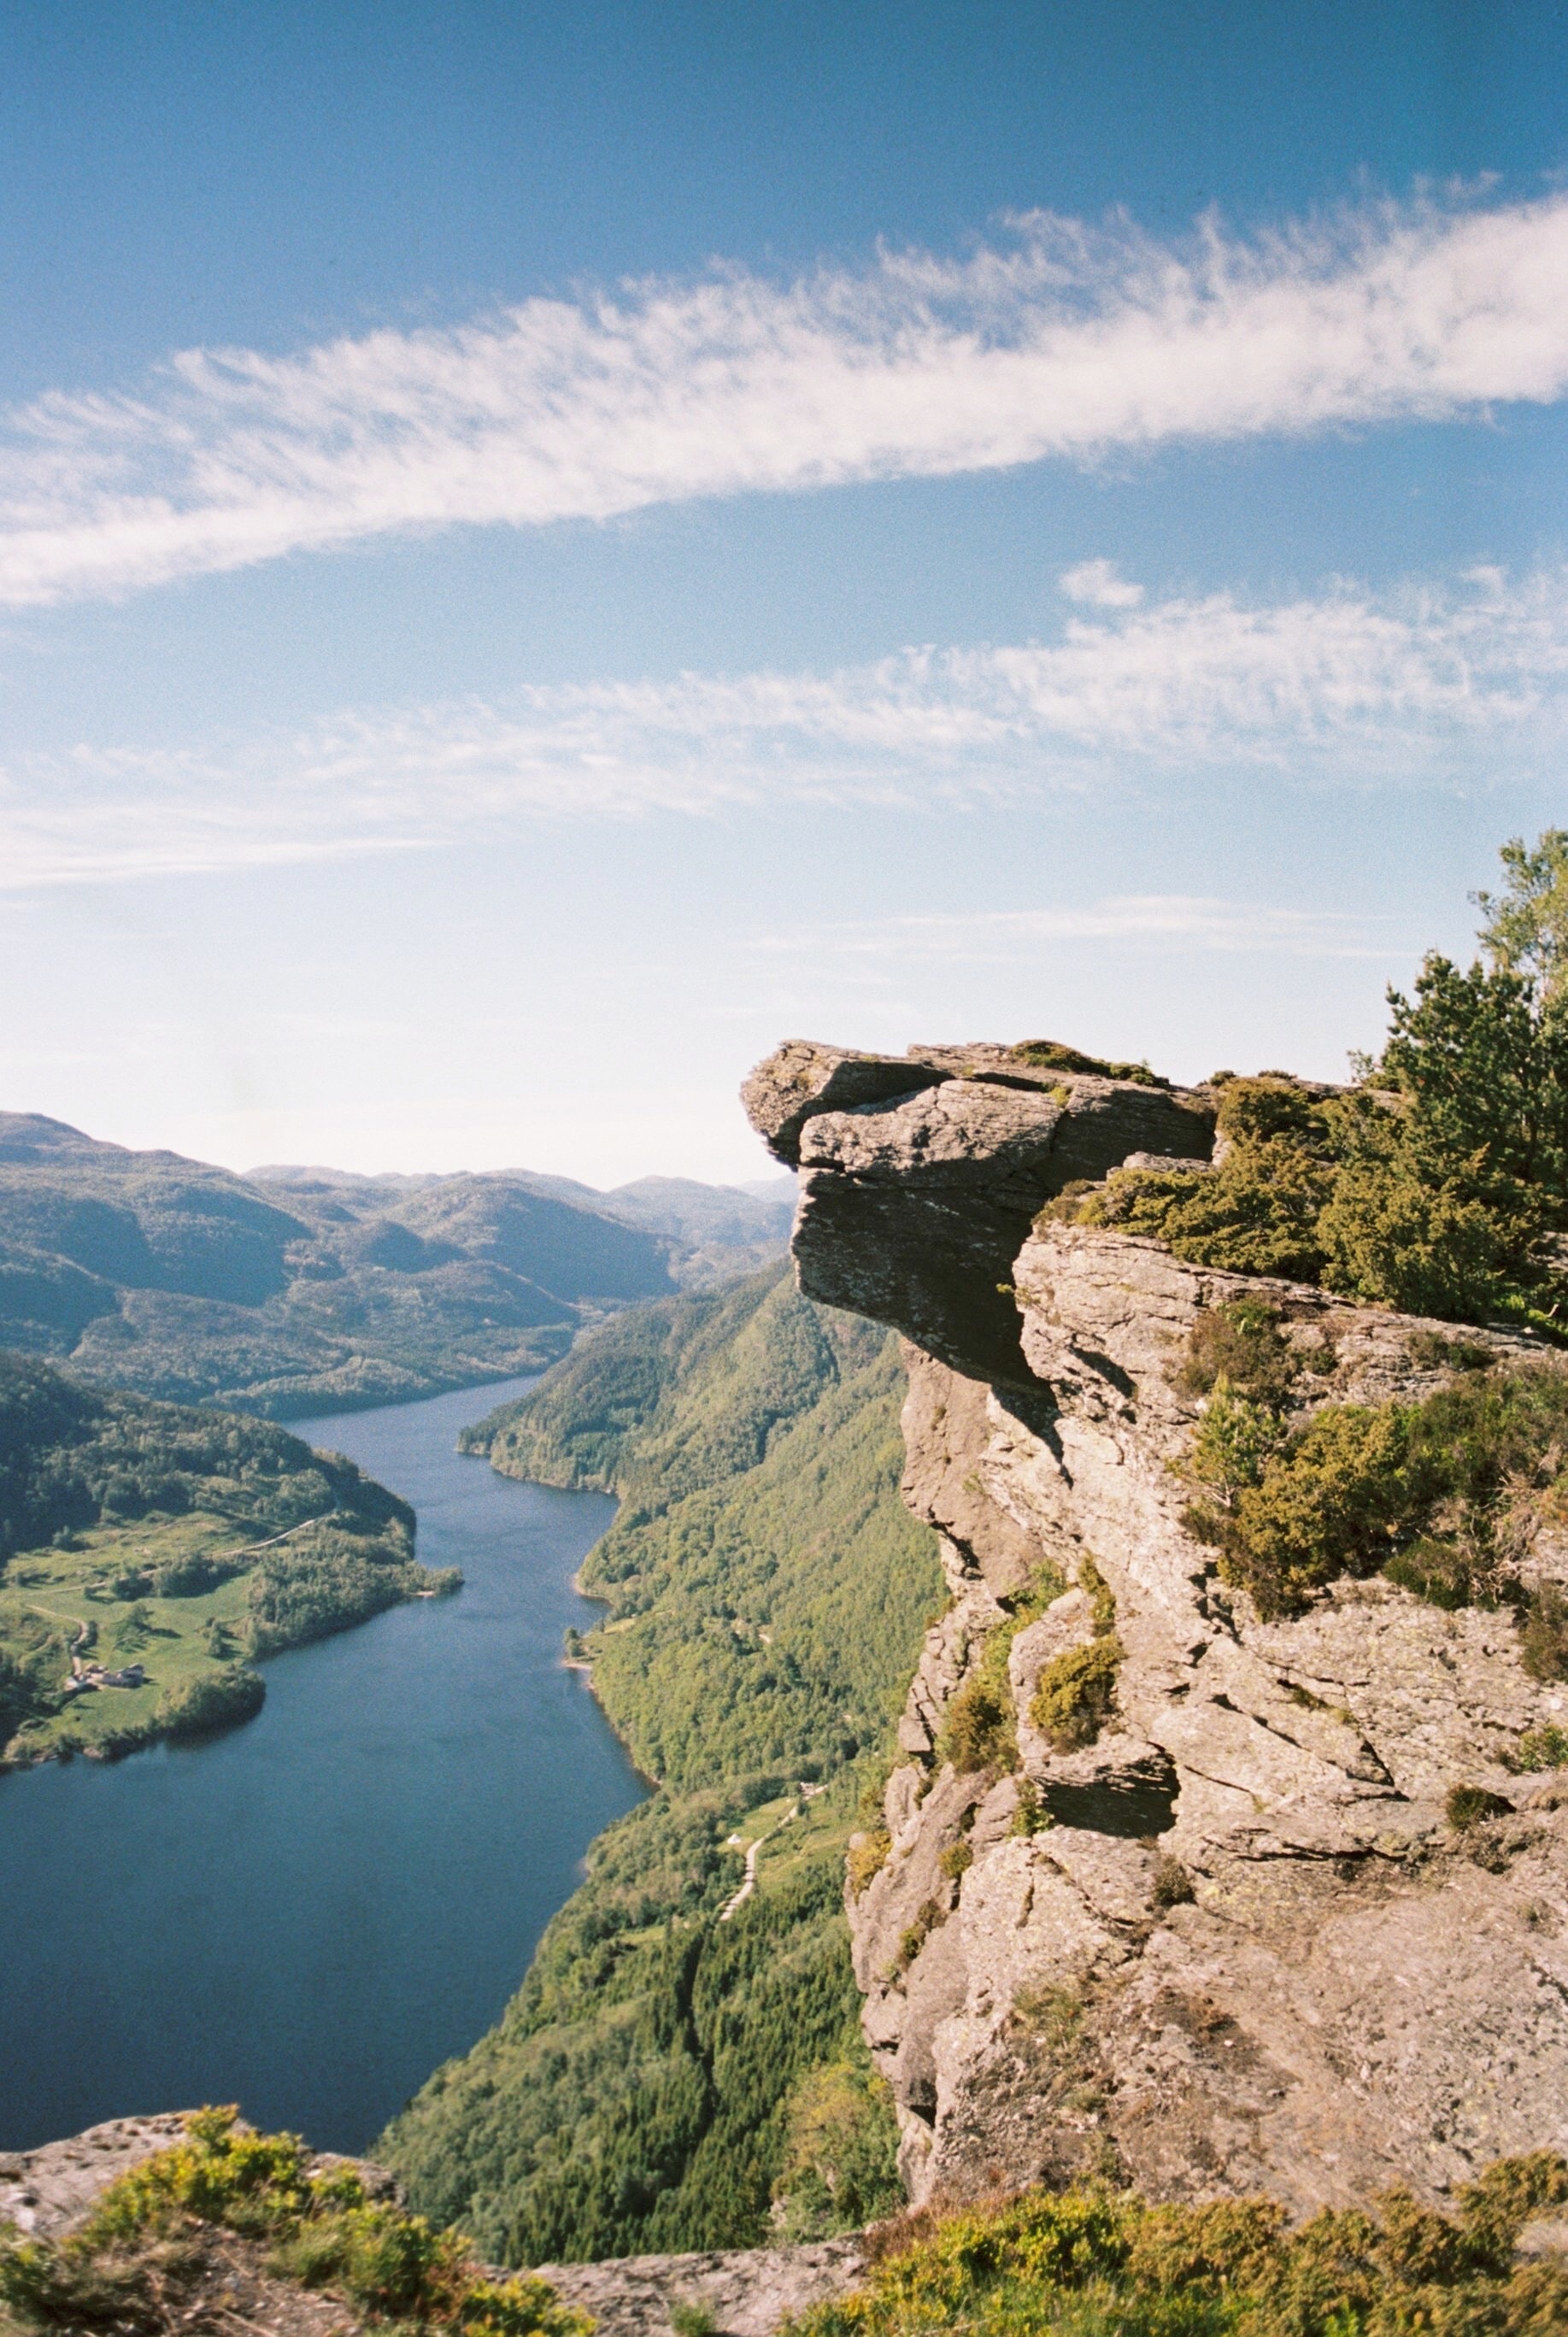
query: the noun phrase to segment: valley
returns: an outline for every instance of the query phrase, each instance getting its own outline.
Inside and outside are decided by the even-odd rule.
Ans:
[[[1047,1040],[873,1053],[791,1040],[746,1083],[752,1126],[799,1182],[791,1274],[782,1265],[612,1309],[477,1421],[461,1396],[326,1422],[378,1471],[421,1414],[446,1432],[430,1523],[456,1483],[587,1519],[552,1691],[590,1712],[628,1790],[568,1888],[558,1868],[525,1963],[384,2125],[373,2148],[399,2188],[370,2222],[478,2288],[543,2264],[549,2285],[505,2289],[524,2329],[559,2326],[583,2298],[611,2332],[710,2328],[708,2298],[793,2300],[813,2337],[1019,2328],[1321,2337],[1389,2327],[1544,2332],[1565,2310],[1568,1613],[1563,1329],[1568,1040],[1560,979],[1432,958],[1353,1085],[1222,1071],[1191,1087]],[[290,1551],[369,1502],[396,1545],[406,1504],[270,1426],[103,1394],[17,1363],[32,1462],[8,1486],[9,1593],[71,1667],[50,1718],[145,1688],[165,1609],[242,1579],[251,1641]],[[369,2194],[277,2200],[304,2282],[355,2279]],[[442,1912],[466,1918],[524,1872],[493,1826],[474,1834],[471,1784]],[[498,1679],[487,1633],[408,1743],[426,1761]],[[288,2155],[211,2121],[191,2130],[191,2181],[218,2183],[230,2148]],[[485,1749],[541,1753],[535,1706]],[[202,1748],[207,1787],[264,1723]],[[124,1604],[107,1664],[92,1670],[98,1609]],[[213,1660],[234,1623],[216,1606],[197,1618]],[[428,1582],[356,1643],[384,1646]],[[407,1777],[382,1811],[411,1814]]]
[[[464,1437],[503,1474],[615,1490],[622,1506],[580,1576],[605,1618],[568,1644],[592,1668],[595,1696],[656,1792],[593,1845],[585,1880],[550,1926],[521,1989],[495,2029],[427,2083],[376,2146],[426,2214],[463,2222],[493,2261],[519,2263],[825,2237],[896,2203],[889,2104],[861,2044],[842,1897],[843,1853],[867,1785],[878,1783],[905,1683],[941,1593],[933,1540],[897,1500],[903,1368],[884,1333],[804,1301],[777,1270],[706,1296],[662,1301],[600,1327],[519,1403],[501,1408]]]
[[[499,2014],[595,1835],[642,1799],[643,1791],[583,1680],[558,1662],[563,1630],[593,1619],[571,1577],[612,1513],[608,1500],[510,1483],[454,1449],[475,1400],[460,1391],[427,1402],[301,1423],[309,1436],[351,1451],[367,1483],[407,1490],[431,1574],[462,1573],[460,1596],[409,1599],[260,1662],[266,1703],[243,1726],[155,1744],[125,1760],[51,1760],[0,1777],[0,2146],[18,2150],[120,2116],[239,2097],[253,2119],[309,2133],[321,2146],[361,2150],[438,2062],[467,2047]],[[153,1621],[244,1596],[243,1576],[201,1599],[146,1599]],[[133,1701],[126,1692],[73,1698],[64,1720],[79,1730]],[[201,1423],[290,1446],[284,1431],[200,1413]],[[152,1636],[140,1658],[162,1680],[175,1643]],[[105,1639],[126,1605],[87,1605]]]

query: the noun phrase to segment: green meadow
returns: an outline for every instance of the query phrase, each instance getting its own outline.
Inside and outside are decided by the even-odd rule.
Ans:
[[[318,1453],[274,1424],[86,1387],[36,1362],[4,1355],[0,1369],[0,1758],[9,1766],[51,1757],[113,1757],[160,1736],[199,1734],[252,1716],[266,1693],[253,1660],[363,1619],[402,1599],[456,1588],[456,1575],[433,1573],[415,1563],[413,1511],[338,1455]],[[135,1667],[143,1672],[140,1683],[73,1688],[73,1676]]]

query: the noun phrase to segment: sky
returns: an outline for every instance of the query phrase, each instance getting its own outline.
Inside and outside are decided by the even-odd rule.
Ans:
[[[735,1100],[747,1068],[787,1035],[858,1046],[1049,1037],[1194,1079],[1220,1067],[1342,1077],[1429,947],[1464,955],[1503,841],[1568,821],[1568,10],[1557,0],[1218,5],[1218,0],[792,0],[203,5],[12,0],[0,36],[0,1105],[241,1168],[291,1159],[366,1170],[532,1167],[607,1186],[650,1172],[740,1180],[769,1172]]]

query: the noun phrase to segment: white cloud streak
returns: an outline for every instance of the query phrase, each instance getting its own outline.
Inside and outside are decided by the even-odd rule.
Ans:
[[[1108,609],[1122,609],[1138,606],[1144,597],[1143,587],[1122,577],[1113,562],[1102,558],[1084,562],[1063,572],[1058,581],[1063,594],[1075,602]]]
[[[812,925],[759,938],[753,947],[762,958],[787,959],[800,955],[836,969],[862,963],[895,984],[910,964],[943,963],[992,966],[1036,961],[1043,947],[1085,940],[1134,947],[1141,944],[1219,953],[1384,960],[1407,953],[1407,944],[1395,930],[1396,920],[1230,901],[1219,896],[1180,895],[1109,895],[1082,907],[897,916],[867,921]]]
[[[289,357],[202,347],[176,354],[135,392],[48,396],[11,415],[0,433],[0,606],[110,594],[401,531],[609,518],[669,501],[954,473],[1331,426],[1471,416],[1504,401],[1556,401],[1568,386],[1568,195],[1532,202],[1391,201],[1242,241],[1205,221],[1185,243],[1161,244],[1122,219],[1100,228],[1038,213],[964,259],[886,251],[861,272],[828,269],[785,285],[732,268],[693,282],[642,282],[573,299],[536,298],[466,327],[345,337]]]
[[[1568,709],[1568,571],[1545,572],[1516,582],[1488,568],[1451,587],[1423,586],[1381,600],[1347,585],[1317,597],[1254,607],[1224,593],[1072,616],[1056,640],[1022,645],[914,650],[827,675],[773,673],[526,689],[501,705],[472,701],[345,713],[303,732],[167,751],[82,749],[0,770],[0,885],[20,885],[258,865],[368,851],[411,851],[543,818],[719,814],[736,807],[809,803],[949,807],[1130,777],[1146,785],[1223,771],[1260,773],[1269,782],[1424,785],[1539,770],[1563,753]]]

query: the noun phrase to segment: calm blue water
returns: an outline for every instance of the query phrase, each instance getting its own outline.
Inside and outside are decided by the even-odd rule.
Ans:
[[[468,1587],[452,1600],[412,1602],[351,1631],[267,1662],[268,1702],[256,1721],[204,1745],[155,1748],[109,1768],[78,1762],[0,1777],[0,2147],[24,2148],[113,2116],[236,2099],[257,2124],[302,2130],[318,2146],[361,2150],[439,2061],[468,2047],[502,2010],[594,1834],[641,1798],[642,1787],[582,1680],[559,1665],[563,1628],[594,1614],[569,1579],[613,1513],[609,1499],[515,1483],[452,1450],[459,1427],[534,1383],[521,1380],[413,1404],[289,1424],[310,1442],[346,1452],[416,1506],[420,1559],[463,1568]]]

